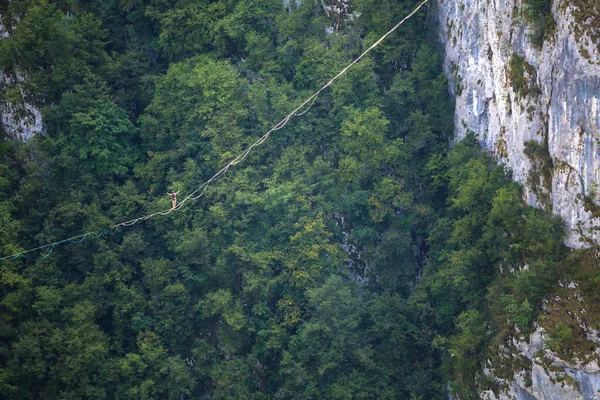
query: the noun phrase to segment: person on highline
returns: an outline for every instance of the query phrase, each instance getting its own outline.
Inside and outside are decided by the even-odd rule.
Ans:
[[[177,200],[176,196],[179,192],[178,190],[177,192],[169,193],[166,194],[172,197],[171,198],[172,207],[174,210],[177,204]]]

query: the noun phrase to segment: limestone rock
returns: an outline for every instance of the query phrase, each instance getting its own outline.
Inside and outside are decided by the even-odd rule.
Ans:
[[[26,96],[21,85],[23,78],[17,71],[14,75],[9,75],[0,70],[0,89],[5,89],[9,87],[18,89],[20,95],[18,101],[11,102],[7,101],[4,97],[0,96],[0,129],[3,129],[7,136],[17,138],[22,140],[26,140],[37,134],[42,133],[43,129],[41,110],[36,106],[30,103],[26,100]],[[0,38],[5,38],[9,36],[9,32],[5,29],[4,25],[0,22],[0,33]],[[0,14],[0,21],[3,20]]]
[[[462,139],[469,130],[477,133],[481,143],[514,172],[514,179],[524,184],[526,200],[534,206],[551,205],[553,212],[565,219],[569,234],[566,242],[569,246],[579,248],[598,244],[600,240],[600,214],[586,211],[586,196],[589,205],[598,204],[595,194],[600,178],[600,54],[597,44],[590,35],[598,33],[576,18],[578,9],[574,2],[554,1],[552,12],[556,25],[555,31],[544,40],[541,47],[533,43],[532,32],[519,13],[524,7],[522,0],[463,0],[459,1],[437,0],[440,36],[445,46],[445,69],[451,83],[451,92],[456,98],[455,126],[457,140]],[[540,172],[525,153],[525,143],[532,140],[538,142],[541,148],[547,148],[550,167]]]

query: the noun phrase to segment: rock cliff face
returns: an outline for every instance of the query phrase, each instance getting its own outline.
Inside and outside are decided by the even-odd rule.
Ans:
[[[600,181],[600,0],[554,0],[546,19],[546,33],[543,37],[530,20],[525,21],[523,0],[436,0],[440,35],[445,47],[445,67],[456,102],[455,124],[457,141],[471,131],[476,132],[481,143],[513,172],[513,178],[524,185],[526,200],[532,205],[549,208],[565,219],[568,231],[567,245],[575,248],[590,247],[600,243],[600,211],[598,189]],[[481,398],[494,400],[600,399],[600,341],[598,337],[600,307],[586,303],[575,282],[563,284],[564,294],[547,300],[536,331],[527,337],[516,337],[501,347],[497,359],[489,361],[486,373],[496,389],[481,393]],[[578,347],[571,354],[561,353],[560,343],[551,337],[561,325]]]
[[[565,219],[569,233],[567,244],[573,247],[587,247],[600,242],[600,208],[598,204],[597,188],[600,181],[600,61],[599,43],[600,25],[600,2],[596,0],[554,0],[545,37],[541,37],[532,24],[525,21],[523,0],[437,0],[440,34],[446,50],[445,67],[451,83],[451,90],[456,99],[456,133],[458,141],[470,131],[477,133],[480,141],[513,171],[515,179],[525,185],[527,201],[533,205],[550,208]]]
[[[42,117],[40,109],[26,101],[26,96],[21,85],[23,79],[16,71],[14,75],[9,75],[0,70],[0,111],[0,129],[3,129],[8,136],[26,140],[37,134],[41,133],[43,129],[42,121]],[[0,22],[0,40],[9,36],[9,34],[2,23]],[[3,17],[0,14],[0,21]]]

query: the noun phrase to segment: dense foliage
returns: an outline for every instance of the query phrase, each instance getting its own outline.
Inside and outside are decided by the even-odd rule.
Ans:
[[[527,332],[552,284],[563,255],[561,221],[523,203],[520,189],[478,145],[473,134],[449,150],[454,115],[427,13],[421,12],[314,103],[310,112],[292,122],[210,188],[205,197],[173,213],[98,239],[61,247],[44,260],[29,259],[0,263],[0,398],[36,398],[387,399],[443,399],[448,386],[463,398],[475,397],[477,371],[490,343],[518,330]],[[243,0],[136,0],[78,1],[24,0],[11,2],[0,11],[11,34],[0,42],[1,70],[26,77],[20,88],[28,100],[44,108],[46,134],[21,144],[5,138],[0,143],[0,249],[5,255],[169,207],[167,191],[191,192],[417,5],[413,0],[354,0],[350,15],[336,15],[319,1]],[[14,86],[1,89],[6,102],[16,98]]]

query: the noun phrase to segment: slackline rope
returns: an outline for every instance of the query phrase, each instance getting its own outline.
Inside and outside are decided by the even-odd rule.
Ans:
[[[167,215],[175,211],[179,211],[188,200],[196,200],[203,197],[208,187],[226,173],[231,167],[243,162],[254,148],[263,144],[269,137],[272,133],[281,129],[289,122],[292,117],[298,117],[307,113],[315,103],[320,94],[348,71],[353,66],[382,42],[422,8],[429,0],[423,0],[415,9],[392,28],[323,86],[308,98],[260,138],[226,165],[208,180],[188,195],[174,207],[167,210],[160,211],[113,225],[114,231],[111,235],[115,234],[119,231],[120,227],[130,227],[141,221],[145,221],[154,217]],[[20,252],[12,255],[0,258],[0,261],[13,260],[21,258],[27,259],[25,254],[44,249],[51,248],[40,260],[46,259],[58,245],[69,243],[78,244],[84,242],[86,238],[91,237],[95,239],[100,237],[107,231],[103,228],[100,232],[94,231]]]

